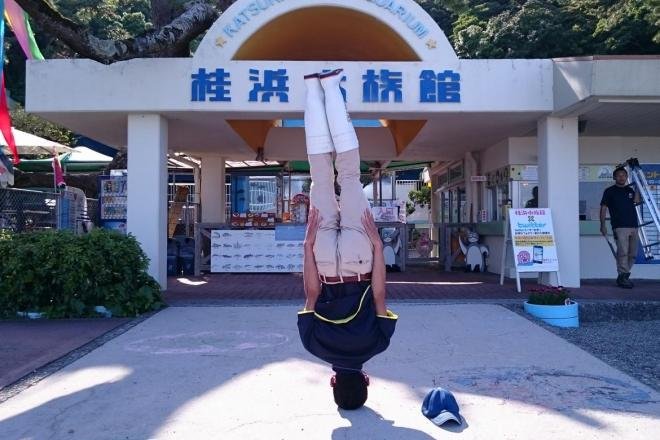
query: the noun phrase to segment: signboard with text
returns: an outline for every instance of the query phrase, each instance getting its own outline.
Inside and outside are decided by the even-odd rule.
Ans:
[[[303,272],[303,242],[300,231],[290,231],[277,233],[273,230],[213,230],[211,237],[211,272],[240,273],[269,273],[278,272],[282,273]]]
[[[235,102],[266,103],[289,103],[292,84],[303,87],[303,83],[291,74],[286,65],[278,65],[278,69],[264,68],[256,64],[246,65],[241,69],[224,66],[209,66],[199,67],[191,73],[188,86],[191,102],[206,102],[210,103]],[[461,73],[450,69],[437,70],[433,68],[420,66],[415,73],[416,82],[414,90],[407,90],[404,84],[404,71],[388,67],[384,65],[377,68],[367,68],[359,73],[359,88],[352,89],[347,86],[350,73],[342,73],[341,88],[346,101],[349,93],[357,93],[362,103],[390,103],[399,104],[409,100],[408,94],[415,96],[420,104],[454,104],[461,103]],[[249,80],[248,90],[233,90],[237,78]]]
[[[546,208],[536,208],[532,209],[509,209],[509,219],[515,264],[517,272],[557,272],[559,269],[556,245],[553,228],[551,210]]]

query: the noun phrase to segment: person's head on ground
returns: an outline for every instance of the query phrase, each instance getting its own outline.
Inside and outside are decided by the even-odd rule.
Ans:
[[[628,175],[627,171],[624,166],[619,166],[614,170],[613,174],[613,178],[615,181],[616,185],[621,186],[625,186],[627,183]]]
[[[367,388],[369,384],[369,378],[363,371],[343,370],[339,370],[331,379],[331,385],[333,389],[334,400],[338,407],[345,410],[354,410],[363,406],[367,399],[368,395]]]

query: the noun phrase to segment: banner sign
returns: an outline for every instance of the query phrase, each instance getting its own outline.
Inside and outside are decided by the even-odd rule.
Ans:
[[[512,242],[516,268],[518,272],[557,272],[559,269],[557,253],[552,221],[551,210],[546,208],[536,208],[532,209],[510,209],[509,214]]]

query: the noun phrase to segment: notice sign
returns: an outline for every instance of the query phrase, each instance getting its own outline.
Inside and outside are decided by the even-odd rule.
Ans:
[[[555,272],[559,271],[556,245],[550,208],[536,208],[534,209],[509,209],[509,215],[514,256],[517,272]]]

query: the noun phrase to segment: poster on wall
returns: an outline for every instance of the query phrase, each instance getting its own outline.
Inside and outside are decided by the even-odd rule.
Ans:
[[[514,256],[517,272],[557,272],[559,269],[556,245],[553,228],[551,210],[546,208],[536,208],[532,209],[509,209],[509,216]]]
[[[277,239],[275,230],[213,230],[211,237],[211,272],[256,273],[272,273],[279,272],[283,273],[302,272],[303,266],[303,240]]]

